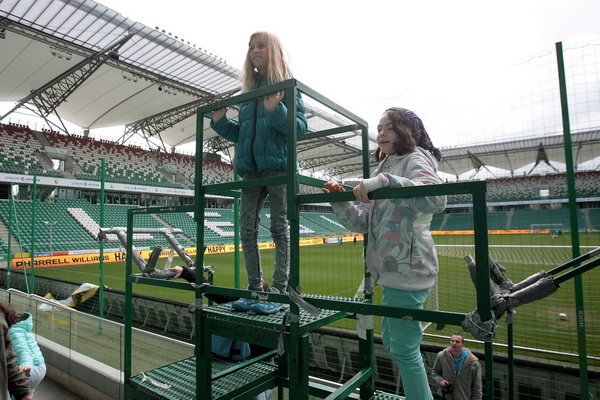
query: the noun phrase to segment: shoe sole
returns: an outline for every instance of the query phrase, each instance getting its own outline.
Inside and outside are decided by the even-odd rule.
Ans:
[[[251,306],[238,301],[234,301],[232,304],[232,309],[239,311],[250,311],[252,310]]]
[[[266,306],[266,303],[254,303],[250,305],[246,305],[241,303],[234,302],[232,305],[232,309],[238,311],[247,312],[251,312],[255,314],[268,315],[275,314],[279,312],[288,308],[287,304],[270,303],[273,304],[279,304],[276,306],[269,306],[271,307]]]
[[[264,307],[255,307],[250,309],[250,311],[256,314],[267,315],[275,314],[282,310],[281,304],[277,306],[273,306],[268,308]]]

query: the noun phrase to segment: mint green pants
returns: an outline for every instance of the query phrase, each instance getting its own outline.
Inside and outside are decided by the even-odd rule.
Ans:
[[[420,349],[422,338],[422,326],[420,321],[415,321],[409,318],[404,319],[384,317],[382,321],[382,338],[384,346],[398,365],[402,380],[406,400],[429,400],[433,399]],[[431,289],[419,291],[409,291],[399,290],[387,287],[383,287],[382,305],[412,309],[423,309],[423,305]]]

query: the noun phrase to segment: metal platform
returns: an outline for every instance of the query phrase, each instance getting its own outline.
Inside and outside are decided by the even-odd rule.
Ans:
[[[162,400],[171,400],[194,399],[196,394],[195,365],[195,357],[188,359],[150,371],[145,374],[146,380],[142,374],[131,377],[130,384],[139,392],[135,399],[142,398]],[[212,399],[231,399],[253,388],[257,391],[256,387],[261,383],[276,386],[275,381],[277,367],[271,363],[262,362],[236,369],[241,363],[233,363],[213,358],[213,371],[214,375],[224,374],[212,383]],[[371,400],[405,400],[405,397],[376,390]],[[169,385],[169,388],[161,388],[155,384]],[[359,398],[357,394],[349,398]],[[264,390],[260,389],[259,393]]]
[[[213,368],[212,399],[231,399],[244,394],[250,397],[262,392],[267,388],[276,387],[277,365],[263,361],[253,363],[239,362],[231,362],[213,357],[212,370]],[[133,398],[142,398],[171,400],[196,399],[196,361],[195,356],[187,359],[168,365],[131,377],[129,384],[140,393]]]
[[[280,376],[279,366],[259,358],[240,362],[229,362],[213,356],[209,359],[193,357],[131,377],[127,386],[132,400],[158,399],[167,400],[195,399],[198,392],[195,384],[210,381],[211,399],[227,400],[242,396],[248,398],[279,385],[295,385],[294,377],[287,376],[287,372]],[[232,308],[232,302],[200,308],[202,325],[196,332],[210,338],[210,333],[275,349],[284,339],[286,351],[296,352],[302,361],[308,356],[306,338],[308,333],[338,320],[351,316],[351,312],[335,310],[321,309],[318,316],[313,315],[300,307],[298,315],[294,315],[287,309],[268,315],[237,311]],[[363,302],[358,299],[313,295],[309,295],[305,298],[341,301],[348,303]],[[294,341],[290,342],[290,329],[294,330],[293,337],[304,337],[304,344]],[[197,375],[197,368],[207,372],[209,378],[200,379]],[[206,387],[201,387],[205,397],[208,393]],[[287,364],[284,370],[289,371]]]
[[[230,302],[203,308],[203,316],[212,333],[272,348],[276,347],[278,337],[281,332],[286,332],[286,328],[294,317],[287,311],[283,310],[273,314],[267,315],[236,311],[232,307]],[[301,308],[297,317],[298,325],[298,330],[297,334],[302,335],[341,319],[348,317],[352,314],[342,311],[322,309],[317,318]],[[306,298],[321,298],[329,300],[335,300],[355,302],[360,300],[345,298],[335,298],[331,296],[322,296],[310,295]]]
[[[405,400],[405,397],[393,394],[386,393],[384,392],[376,391],[374,395],[371,399],[372,400]]]

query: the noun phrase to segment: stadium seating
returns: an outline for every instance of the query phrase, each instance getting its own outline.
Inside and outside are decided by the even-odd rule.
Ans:
[[[193,218],[193,213],[189,213],[183,214],[178,213],[174,214],[171,213],[167,214],[163,214],[160,216],[170,227],[175,228],[181,229],[186,236],[190,238],[197,238],[197,227],[196,223]]]
[[[152,152],[162,163],[164,169],[175,174],[181,174],[189,184],[189,188],[193,188],[195,181],[195,171],[196,157],[192,155],[188,155],[176,153]],[[233,169],[231,164],[216,160],[208,159],[203,159],[203,169],[202,184],[207,185],[230,181],[233,176]]]
[[[82,250],[98,248],[97,235],[100,228],[100,205],[91,203],[82,199],[55,199],[51,202],[36,202],[36,232],[35,245],[36,251],[63,250]],[[183,234],[176,236],[183,247],[195,247],[196,224],[191,213],[185,214],[137,215],[135,221],[136,228],[180,228]],[[234,211],[230,209],[207,209],[205,213],[204,240],[206,245],[233,244],[234,232]],[[301,237],[336,235],[346,231],[337,221],[334,214],[303,213]],[[30,201],[18,201],[14,201],[16,232],[29,232],[25,234],[19,234],[19,242],[12,245],[22,246],[25,251],[31,251],[31,239],[29,228],[32,218],[32,205]],[[136,206],[127,205],[105,204],[104,227],[127,227],[127,210]],[[137,234],[133,236],[135,246],[139,248],[151,248],[158,245],[169,249],[170,245],[162,235]],[[261,213],[261,223],[259,227],[259,241],[271,241],[269,209],[263,209]],[[9,222],[9,200],[0,200],[0,222],[7,226]],[[110,234],[108,242],[110,247],[122,247],[115,236]],[[43,221],[59,222],[52,227],[52,244],[49,239],[51,229],[44,225]]]
[[[487,200],[492,203],[499,202],[534,201],[553,199],[566,199],[568,196],[566,174],[550,174],[548,175],[536,175],[520,177],[492,179],[486,181],[487,185]],[[578,198],[587,198],[598,199],[600,196],[600,171],[584,171],[576,174],[576,189]],[[453,195],[448,197],[448,203],[452,205],[459,204],[466,204],[471,203],[471,195]],[[543,190],[548,195],[542,195]]]
[[[0,148],[4,154],[0,162],[0,172],[77,177],[84,179],[99,179],[100,158],[106,158],[108,180],[155,186],[194,188],[196,156],[176,153],[167,153],[157,150],[146,151],[137,146],[125,146],[112,142],[74,135],[69,136],[46,130],[37,133],[25,126],[13,124],[0,124]],[[487,199],[491,205],[488,220],[488,229],[530,229],[533,225],[568,226],[568,212],[563,208],[535,210],[546,200],[561,200],[566,204],[567,192],[566,178],[564,174],[549,174],[487,180]],[[100,207],[85,200],[57,198],[54,202],[47,201],[36,203],[35,242],[36,251],[63,250],[83,250],[97,247],[95,231],[99,228]],[[580,211],[579,224],[582,229],[600,229],[600,212],[595,203],[600,199],[600,171],[584,171],[576,174],[577,197],[590,203]],[[431,230],[457,230],[472,229],[471,195],[454,195],[448,197],[449,206],[447,212],[433,215]],[[206,244],[232,244],[234,233],[234,210],[222,208],[206,208],[204,238]],[[136,226],[154,228],[168,227],[181,229],[184,233],[178,237],[183,246],[195,246],[196,231],[197,227],[192,215],[167,214],[163,215],[147,215],[136,217]],[[301,237],[339,235],[348,233],[331,212],[301,212]],[[26,201],[15,201],[15,226],[20,236],[14,246],[26,251],[30,249],[32,240],[29,229],[32,216],[32,203]],[[231,180],[233,173],[232,165],[216,159],[203,159],[203,185],[212,184]],[[105,227],[126,226],[127,209],[134,205],[107,204],[105,210]],[[68,171],[54,171],[51,159],[46,152],[47,146],[65,150],[72,161]],[[271,242],[269,209],[262,209],[258,240]],[[135,235],[136,247],[169,246],[163,237]],[[8,225],[8,200],[0,200],[0,221]],[[301,193],[320,193],[320,188],[301,185]],[[50,243],[50,228],[41,221],[59,221],[52,229],[52,243]],[[515,207],[503,205],[497,212],[493,210],[494,204],[510,204],[523,204]],[[0,249],[6,249],[6,238],[0,242]]]
[[[112,142],[75,135],[66,136],[54,131],[45,130],[41,132],[34,132],[25,126],[10,124],[0,124],[0,147],[4,156],[0,163],[0,171],[11,173],[62,177],[66,175],[61,171],[54,170],[52,161],[45,152],[45,145],[66,151],[73,164],[69,171],[76,179],[93,180],[100,180],[101,159],[105,158],[107,181],[118,183],[130,183],[142,185],[194,189],[196,156],[176,153],[167,153],[154,150],[146,151],[137,146],[123,145]],[[231,180],[233,170],[232,165],[221,161],[207,159],[203,161],[203,184],[212,184]]]
[[[73,135],[69,136],[59,134],[55,132],[48,132],[46,135],[52,146],[57,148],[66,149],[68,153],[81,169],[73,174],[79,178],[92,178],[96,180],[100,180],[101,164],[101,159],[105,159],[107,181],[118,183],[129,183],[152,186],[178,187],[182,185],[174,184],[169,180],[170,177],[150,151],[145,151],[137,146],[120,145],[109,141],[100,141],[87,137]]]
[[[0,124],[0,149],[2,156],[0,159],[0,171],[15,174],[43,175],[56,176],[52,170],[52,162],[46,156],[46,168],[43,167],[38,158],[43,158],[42,145],[34,133],[26,126],[11,124]]]
[[[433,215],[430,227],[431,231],[436,231],[441,230],[445,221],[447,214],[442,213],[438,213]]]

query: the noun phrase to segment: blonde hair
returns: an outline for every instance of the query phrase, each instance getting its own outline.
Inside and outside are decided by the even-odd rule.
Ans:
[[[265,77],[269,83],[278,83],[288,79],[292,78],[291,70],[285,57],[283,47],[278,37],[271,33],[263,31],[259,31],[252,34],[250,38],[249,43],[257,37],[263,37],[269,53],[267,72]],[[250,91],[257,80],[258,73],[252,64],[250,57],[250,49],[248,48],[241,76],[242,90],[244,92]]]

